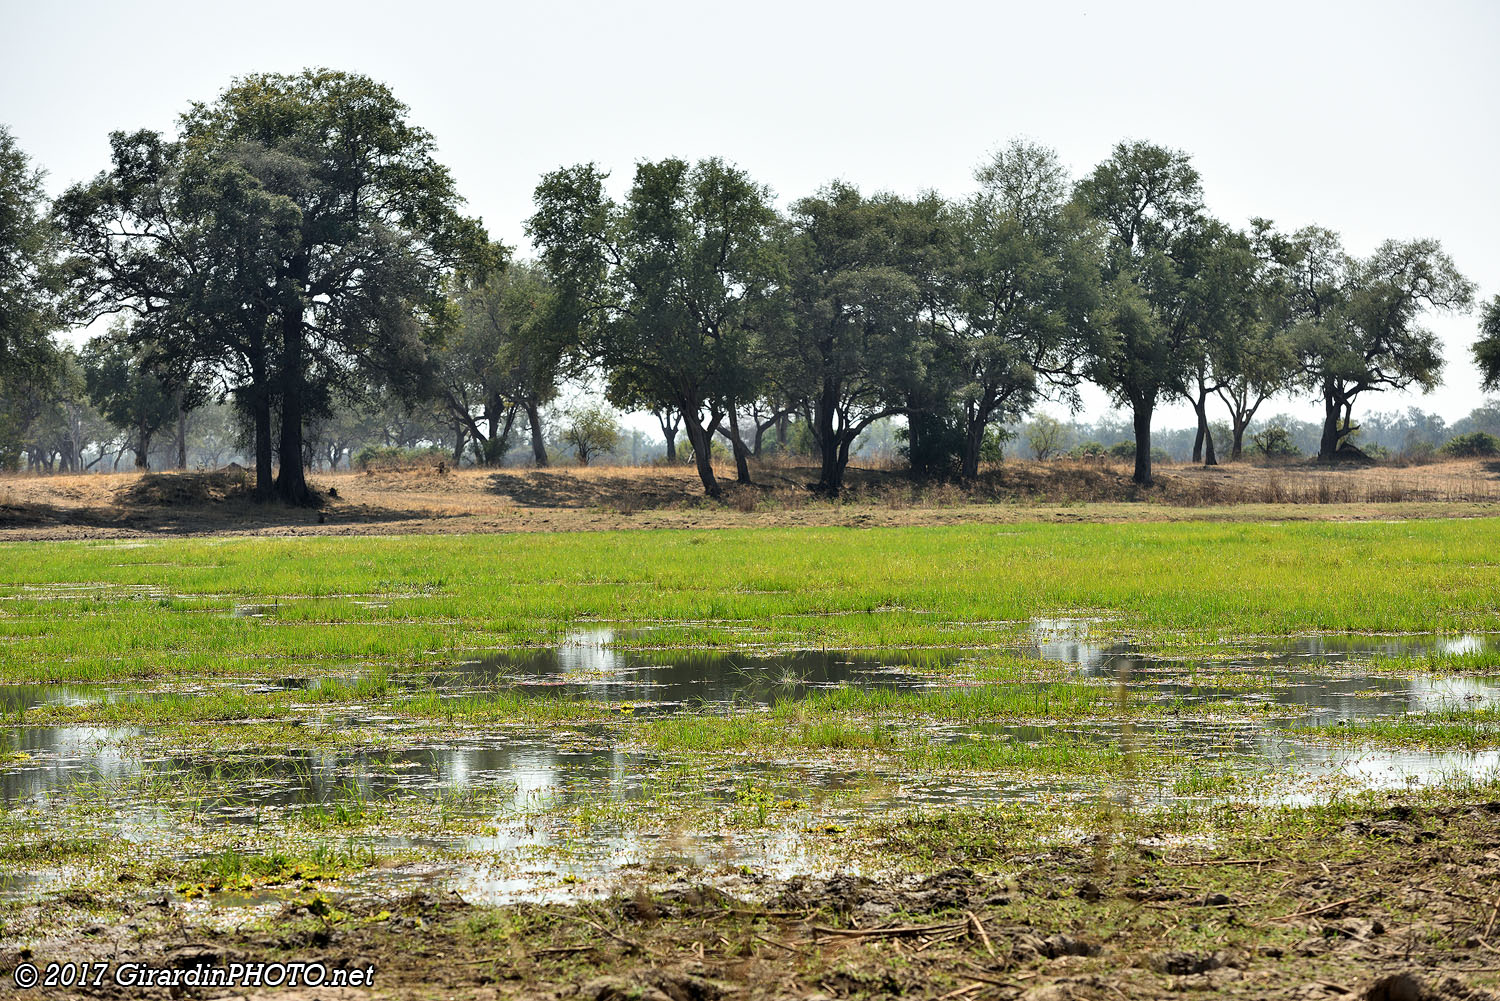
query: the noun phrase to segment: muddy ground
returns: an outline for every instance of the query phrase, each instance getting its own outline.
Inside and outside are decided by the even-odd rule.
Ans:
[[[753,485],[736,485],[728,469],[722,501],[707,501],[692,469],[684,467],[600,467],[533,470],[450,469],[440,466],[362,473],[314,473],[309,480],[321,496],[318,508],[300,509],[250,501],[251,476],[239,469],[219,472],[0,477],[0,540],[72,539],[215,534],[400,534],[811,525],[877,526],[1030,520],[1093,521],[1208,519],[1379,519],[1500,514],[1500,461],[1470,460],[1409,467],[1324,468],[1305,463],[1277,466],[1164,467],[1149,490],[1131,484],[1127,467],[1111,463],[1011,462],[988,468],[972,486],[913,484],[900,470],[850,469],[848,491],[838,503],[818,498],[808,488],[814,469],[779,465],[755,468]]]
[[[659,890],[582,903],[475,907],[450,894],[426,892],[398,899],[339,899],[310,884],[286,890],[274,916],[253,921],[194,908],[171,890],[128,888],[1,910],[0,996],[97,997],[581,998],[590,1001],[711,1001],[744,998],[1116,999],[1194,996],[1402,1001],[1457,1001],[1500,998],[1500,801],[1420,810],[1400,805],[1362,815],[1328,835],[1243,841],[1205,854],[1140,833],[1105,843],[1017,856],[982,838],[944,842],[928,876],[880,880],[841,875],[780,881],[748,879],[724,891],[680,880]],[[14,990],[10,973],[20,962],[141,960],[183,968],[259,959],[322,961],[333,967],[376,968],[374,989],[275,991],[97,989],[30,993]]]

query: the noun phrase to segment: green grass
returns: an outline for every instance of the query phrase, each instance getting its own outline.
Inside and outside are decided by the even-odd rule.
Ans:
[[[1442,749],[1473,750],[1500,748],[1500,707],[1488,707],[1480,709],[1451,709],[1433,713],[1412,713],[1386,719],[1366,720],[1344,725],[1299,728],[1300,734],[1322,740]]]
[[[1050,734],[1039,740],[1024,741],[978,735],[955,739],[913,726],[898,726],[869,720],[828,715],[771,712],[742,714],[728,717],[685,716],[646,721],[638,731],[639,740],[651,748],[688,755],[742,753],[757,756],[787,756],[804,752],[877,754],[905,767],[937,770],[1032,771],[1096,774],[1121,766],[1123,755],[1117,744]]]
[[[85,543],[10,543],[0,552],[0,678],[77,681],[187,675],[346,671],[368,665],[427,666],[461,660],[473,651],[553,642],[567,627],[600,623],[653,626],[621,641],[640,645],[865,648],[999,648],[1016,641],[1020,622],[1073,611],[1113,613],[1112,627],[1138,634],[1276,635],[1310,631],[1500,630],[1500,564],[1476,562],[1473,554],[1500,550],[1500,519],[1401,523],[1011,525],[872,529],[808,528],[355,538],[164,540],[129,549]],[[242,605],[266,606],[258,617],[233,614]]]

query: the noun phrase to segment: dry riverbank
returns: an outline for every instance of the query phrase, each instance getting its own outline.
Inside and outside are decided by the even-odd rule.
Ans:
[[[755,485],[736,486],[728,469],[724,501],[704,499],[693,470],[683,467],[614,467],[502,470],[421,468],[363,473],[320,473],[310,479],[325,500],[319,509],[292,509],[248,500],[249,478],[240,471],[0,478],[0,540],[64,539],[227,534],[441,534],[653,528],[819,525],[881,526],[1030,521],[1243,520],[1333,520],[1455,517],[1500,513],[1500,462],[1471,460],[1410,467],[1321,468],[1306,464],[1275,466],[1165,467],[1153,489],[1134,487],[1123,464],[1011,462],[990,467],[973,486],[914,485],[897,471],[852,469],[847,495],[835,503],[815,497],[806,487],[814,471],[790,465],[755,468]]]

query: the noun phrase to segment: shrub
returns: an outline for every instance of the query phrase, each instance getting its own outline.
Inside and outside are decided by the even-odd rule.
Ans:
[[[590,406],[568,413],[569,422],[563,431],[562,438],[573,450],[581,465],[587,465],[591,459],[614,450],[619,444],[622,434],[621,428],[612,411],[598,406]]]
[[[1135,456],[1135,444],[1134,440],[1124,440],[1109,447],[1108,451],[1108,455],[1116,459],[1133,461]]]
[[[1072,433],[1071,429],[1060,421],[1044,413],[1036,415],[1023,431],[1025,438],[1035,458],[1041,462],[1064,452]]]
[[[940,480],[956,477],[960,470],[966,442],[965,432],[961,423],[942,414],[928,411],[920,411],[909,416],[907,427],[895,429],[895,437],[901,443],[896,451],[909,462],[912,477],[919,480]],[[912,441],[912,431],[918,431],[916,445]]]
[[[1253,442],[1260,454],[1268,458],[1288,458],[1300,456],[1301,452],[1294,443],[1291,432],[1283,426],[1273,425],[1253,435]]]
[[[1441,448],[1442,454],[1453,457],[1487,457],[1500,456],[1500,438],[1487,432],[1475,431],[1453,437]]]
[[[352,461],[354,468],[367,471],[413,469],[445,461],[449,458],[449,453],[444,449],[435,446],[417,449],[388,446],[365,446],[354,455]]]

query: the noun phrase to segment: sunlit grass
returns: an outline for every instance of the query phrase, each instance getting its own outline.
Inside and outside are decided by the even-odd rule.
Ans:
[[[313,674],[375,665],[399,667],[452,663],[478,650],[553,643],[566,629],[596,624],[653,627],[619,639],[620,643],[682,647],[754,646],[847,649],[1002,649],[1019,641],[1030,619],[1070,612],[1111,614],[1111,627],[1138,635],[1284,635],[1309,631],[1412,630],[1489,631],[1500,629],[1500,567],[1473,561],[1472,552],[1500,549],[1500,519],[1402,523],[1010,525],[872,529],[786,528],[440,537],[163,540],[127,550],[75,542],[0,544],[0,676],[19,679],[74,680],[297,671]]]
[[[1302,735],[1322,740],[1442,749],[1478,750],[1500,747],[1500,707],[1491,706],[1478,709],[1452,709],[1431,713],[1410,713],[1390,718],[1363,720],[1335,726],[1301,728],[1297,731]]]

